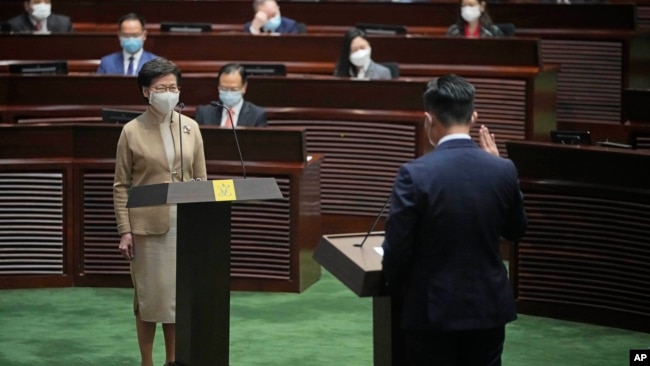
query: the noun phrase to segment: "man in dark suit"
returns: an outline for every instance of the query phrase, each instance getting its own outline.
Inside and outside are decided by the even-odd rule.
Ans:
[[[281,16],[279,6],[275,0],[254,0],[253,6],[255,15],[252,21],[245,24],[244,29],[245,31],[255,35],[274,34],[299,33],[304,33],[304,26],[292,19]]]
[[[209,105],[202,105],[197,107],[195,115],[195,119],[199,124],[208,125],[217,125],[227,127],[237,126],[252,127],[265,127],[267,124],[267,117],[265,111],[261,108],[243,99],[247,86],[247,77],[245,69],[242,65],[231,63],[223,66],[220,70],[218,76],[219,85],[218,88],[220,101],[228,109]]]
[[[118,22],[118,36],[122,50],[102,57],[96,73],[103,74],[128,75],[137,76],[143,64],[158,57],[154,54],[143,50],[143,46],[147,36],[147,32],[145,28],[146,23],[144,18],[134,13],[128,13],[120,18]]]
[[[51,13],[51,0],[26,0],[24,3],[25,12],[22,14],[13,18],[8,21],[12,32],[22,33],[26,32],[45,33],[68,32],[73,32],[72,20],[67,16]]]
[[[499,157],[494,138],[483,125],[480,131],[480,147],[469,137],[470,125],[478,119],[474,107],[474,86],[458,76],[450,75],[431,81],[424,95],[426,132],[432,145],[437,147],[431,152],[400,167],[395,181],[391,198],[391,206],[385,229],[383,272],[397,304],[401,307],[401,326],[410,365],[474,365],[487,366],[500,365],[505,335],[505,324],[516,319],[515,300],[499,250],[500,238],[516,241],[523,235],[527,224],[516,168],[510,160]]]

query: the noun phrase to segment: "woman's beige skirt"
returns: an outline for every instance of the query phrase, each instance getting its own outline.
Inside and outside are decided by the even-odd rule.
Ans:
[[[131,263],[131,275],[135,290],[134,307],[134,312],[140,315],[141,320],[149,322],[164,323],[175,323],[176,287],[176,246],[177,238],[176,215],[177,207],[173,204],[170,208],[170,230],[164,235],[134,235],[134,257]]]

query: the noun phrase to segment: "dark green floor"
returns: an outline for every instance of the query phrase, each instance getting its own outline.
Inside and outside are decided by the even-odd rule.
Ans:
[[[275,365],[307,366],[372,365],[371,300],[358,298],[329,274],[325,272],[321,280],[301,294],[233,293],[231,305],[231,338],[230,357],[232,366]],[[59,289],[0,290],[0,366],[14,366],[140,365],[131,307],[132,289],[65,288]],[[629,349],[650,347],[650,335],[642,333],[523,315],[508,326],[503,365],[578,365],[603,366],[628,365]],[[156,365],[162,365],[164,356],[161,328],[156,341]]]

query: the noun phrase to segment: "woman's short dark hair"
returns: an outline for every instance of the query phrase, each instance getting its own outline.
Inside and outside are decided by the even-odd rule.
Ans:
[[[487,11],[487,2],[484,0],[479,0],[479,5],[484,4],[484,10],[481,14],[479,21],[480,26],[484,28],[488,28],[493,25],[493,22]],[[465,21],[462,17],[461,12],[462,4],[462,0],[460,0],[460,5],[458,9],[458,14],[456,24],[461,35],[465,35],[465,27],[467,23]]]
[[[349,59],[350,55],[350,47],[352,42],[355,38],[360,37],[367,40],[367,36],[365,32],[358,28],[352,28],[345,34],[340,55],[335,67],[334,76],[344,77],[348,77],[352,74],[356,74],[356,70],[353,66]]]
[[[464,125],[471,122],[471,117],[474,111],[474,101],[475,89],[473,85],[464,79],[456,75],[451,74],[439,77],[429,82],[423,97],[425,111],[435,115],[437,119],[443,126],[448,127],[452,125]]]
[[[181,71],[176,64],[164,58],[159,57],[145,63],[138,74],[137,83],[140,90],[144,87],[149,88],[153,80],[166,75],[171,74],[176,75],[177,85],[180,85],[181,81]]]

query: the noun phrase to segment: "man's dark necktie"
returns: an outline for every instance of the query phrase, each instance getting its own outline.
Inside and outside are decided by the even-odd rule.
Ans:
[[[127,69],[126,75],[133,75],[134,71],[134,58],[135,57],[131,56],[129,58],[129,63]]]

